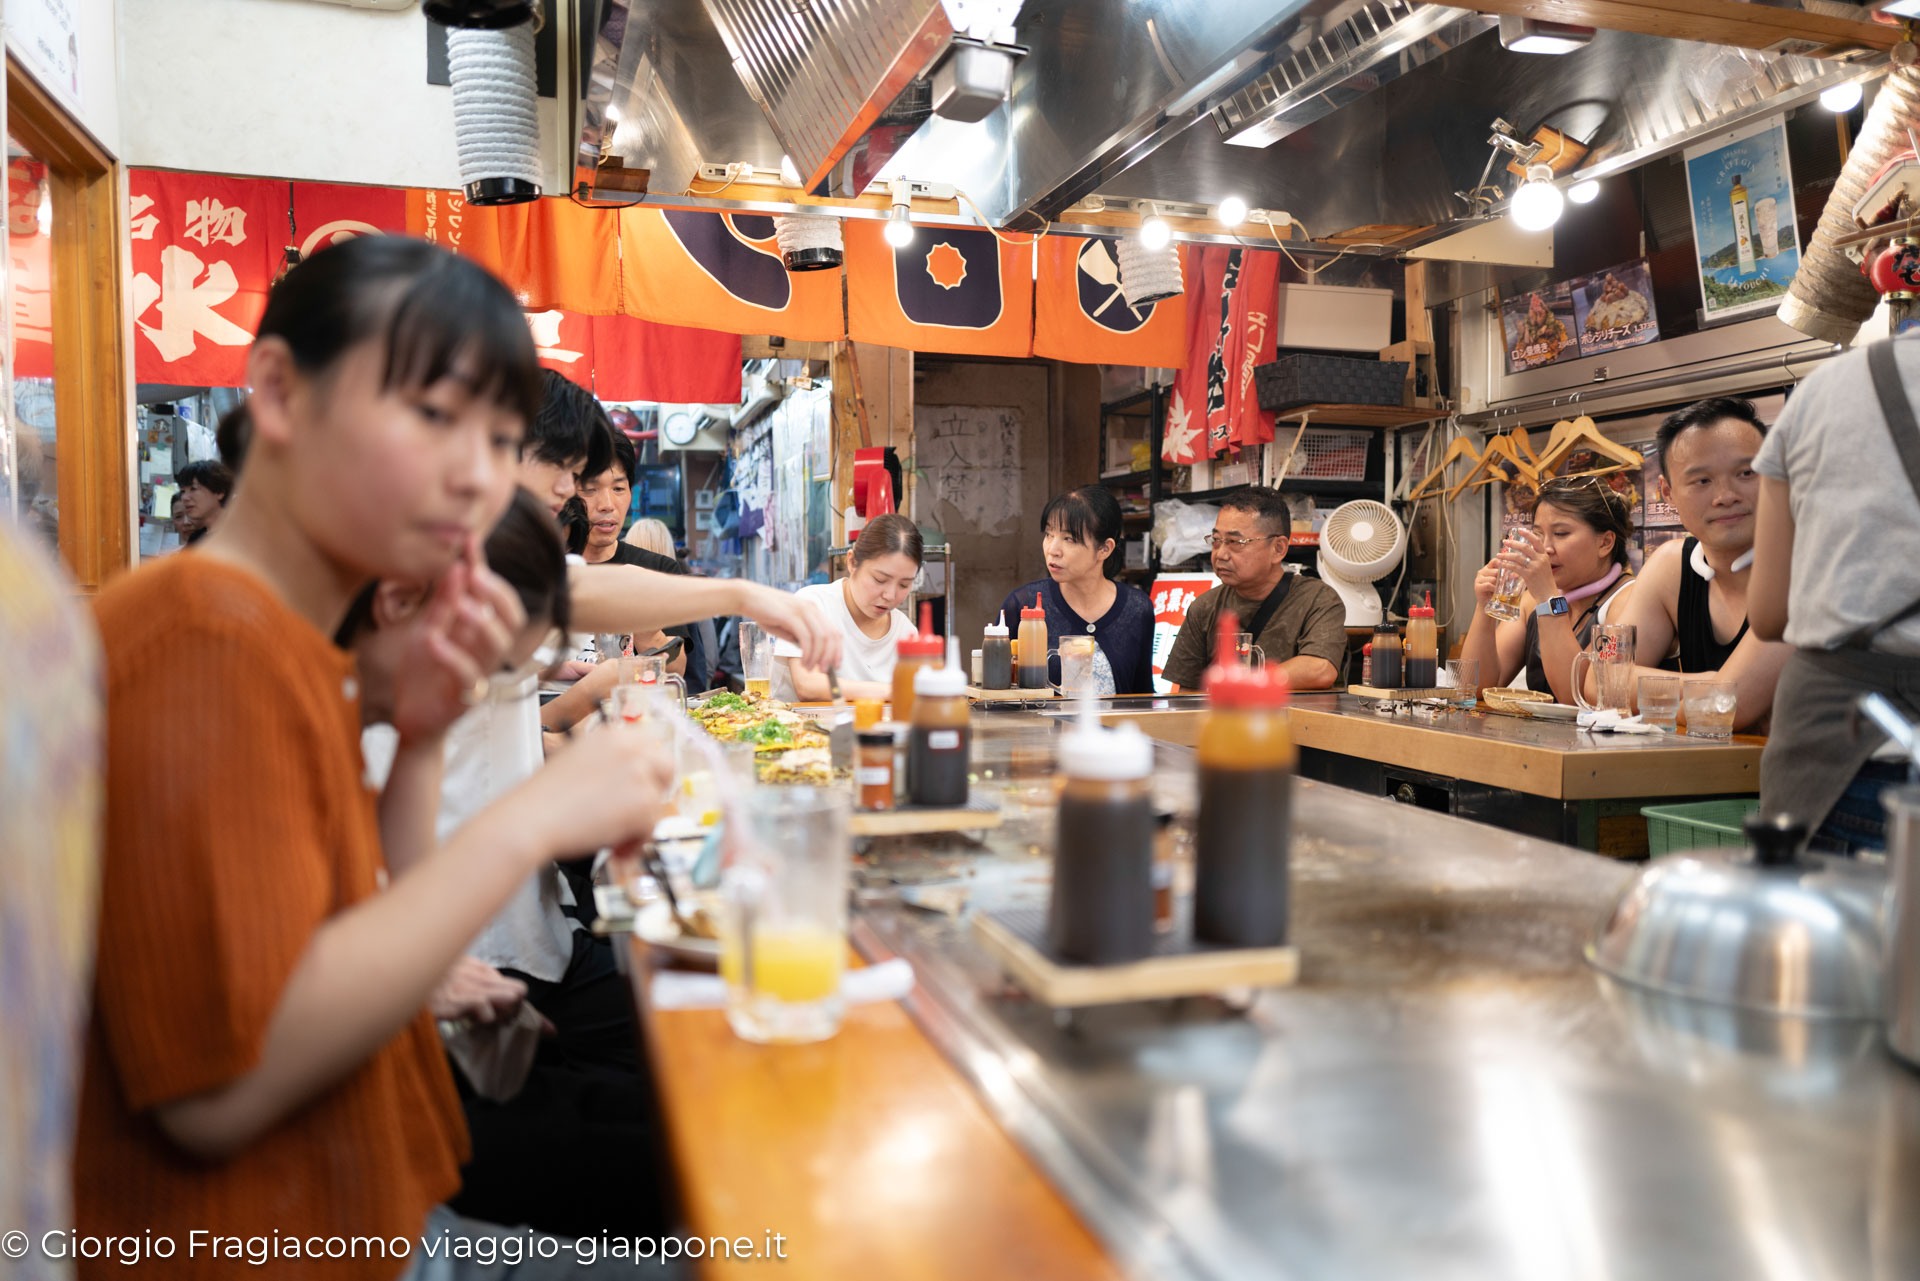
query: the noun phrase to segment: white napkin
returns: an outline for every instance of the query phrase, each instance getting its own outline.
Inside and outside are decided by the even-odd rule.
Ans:
[[[683,1010],[722,1008],[725,1004],[725,983],[719,976],[663,969],[654,976],[650,990],[651,1005],[658,1010]],[[914,974],[910,963],[903,958],[896,958],[883,963],[845,971],[840,992],[849,1005],[898,1000],[908,995],[914,986]]]
[[[1579,715],[1577,723],[1580,728],[1595,732],[1608,732],[1628,734],[1658,734],[1667,732],[1663,727],[1642,721],[1639,715],[1625,716],[1616,709],[1604,709],[1596,712],[1584,711]]]

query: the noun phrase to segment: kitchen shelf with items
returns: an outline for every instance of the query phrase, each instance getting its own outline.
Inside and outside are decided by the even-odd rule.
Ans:
[[[1122,510],[1124,539],[1120,553],[1125,559],[1120,575],[1140,585],[1148,584],[1159,569],[1158,552],[1147,535],[1155,505],[1166,496],[1168,470],[1160,458],[1168,392],[1166,388],[1155,385],[1101,406],[1100,431],[1101,483],[1114,491]]]

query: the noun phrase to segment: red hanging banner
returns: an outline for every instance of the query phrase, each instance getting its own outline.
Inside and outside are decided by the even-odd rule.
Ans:
[[[1116,237],[1078,238],[1051,236],[1043,238],[1039,251],[1033,353],[1037,356],[1076,362],[1179,368],[1187,355],[1187,319],[1195,255],[1182,250],[1182,267],[1190,293],[1137,307],[1129,306],[1120,290]]]
[[[1273,415],[1259,407],[1252,374],[1256,365],[1274,360],[1275,338],[1272,321],[1278,282],[1278,255],[1235,248],[1207,247],[1199,252],[1189,296],[1194,301],[1189,318],[1187,359],[1173,386],[1162,458],[1171,463],[1188,463],[1273,439]]]
[[[630,208],[619,214],[621,313],[660,324],[711,329],[734,334],[771,334],[799,341],[836,341],[846,336],[841,271],[787,272],[779,253],[770,216]]]
[[[1033,249],[1031,239],[1022,236],[1007,243],[985,228],[918,227],[912,243],[897,249],[884,240],[884,223],[864,221],[845,223],[848,331],[854,341],[930,352],[1021,357],[1033,354]]]
[[[409,231],[408,193],[405,189],[301,182],[292,184],[293,242],[305,258],[343,239],[359,235],[381,233],[405,234]]]
[[[591,317],[594,389],[599,398],[616,401],[653,401],[684,404],[738,404],[742,389],[742,355],[739,335],[655,323],[631,317]]]
[[[231,386],[244,384],[246,355],[284,246],[289,193],[286,183],[134,169],[129,175],[132,294],[136,380],[195,386]]]
[[[618,211],[586,208],[562,197],[504,206],[470,206],[458,192],[407,191],[407,229],[415,235],[443,245],[484,265],[510,287],[524,306],[536,311],[558,308],[590,315],[612,315],[620,310]]]
[[[12,275],[12,313],[8,333],[12,343],[13,375],[19,378],[50,378],[54,376],[50,236],[39,220],[46,196],[44,163],[22,157],[13,159],[8,165],[7,202],[9,264]]]

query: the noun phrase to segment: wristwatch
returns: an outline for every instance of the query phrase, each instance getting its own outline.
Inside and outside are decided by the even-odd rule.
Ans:
[[[1537,616],[1544,617],[1549,615],[1564,616],[1570,613],[1570,604],[1565,596],[1556,595],[1538,604],[1534,612]]]

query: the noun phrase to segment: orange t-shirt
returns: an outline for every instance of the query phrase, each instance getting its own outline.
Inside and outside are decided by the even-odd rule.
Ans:
[[[77,1227],[82,1234],[170,1236],[174,1258],[140,1266],[178,1277],[255,1275],[261,1269],[191,1248],[193,1232],[240,1238],[409,1238],[415,1250],[428,1211],[456,1191],[467,1142],[459,1104],[433,1021],[426,1011],[363,1064],[226,1162],[202,1163],[168,1141],[147,1110],[233,1081],[255,1066],[284,986],[323,921],[376,893],[383,862],[374,799],[363,782],[354,663],[251,573],[187,552],[119,579],[95,603],[105,654],[107,698],[106,812],[98,957],[75,1165]],[[289,1259],[282,1243],[264,1267],[273,1277],[394,1278],[407,1268],[405,1258]],[[105,1259],[80,1262],[81,1277],[120,1277],[125,1266]]]

